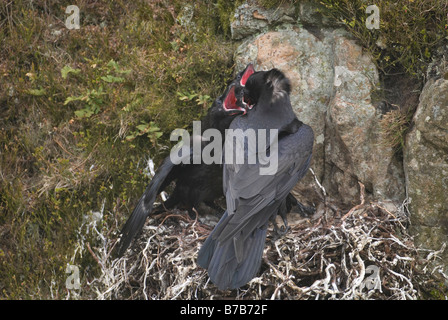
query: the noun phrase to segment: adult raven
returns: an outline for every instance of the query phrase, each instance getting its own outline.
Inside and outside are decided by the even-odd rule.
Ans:
[[[227,210],[204,243],[198,254],[198,262],[200,266],[207,269],[212,282],[221,290],[238,288],[244,285],[255,276],[260,266],[269,221],[275,217],[283,205],[290,191],[305,174],[310,166],[314,136],[312,129],[298,120],[292,109],[289,97],[290,91],[290,82],[280,70],[274,69],[269,71],[255,72],[248,80],[244,89],[243,101],[250,110],[244,115],[236,117],[232,122],[229,129],[246,131],[253,128],[261,140],[260,129],[276,129],[278,142],[275,149],[271,144],[269,153],[277,152],[277,171],[273,174],[260,175],[260,169],[264,166],[258,157],[255,164],[226,162],[223,169],[224,190],[226,197]],[[245,161],[249,156],[250,151],[255,149],[243,142],[240,147],[244,149]],[[267,150],[259,149],[255,151],[259,155]],[[229,142],[228,136],[225,143]]]
[[[121,237],[118,249],[118,255],[122,256],[138,232],[142,229],[146,219],[153,211],[153,204],[158,194],[164,190],[173,181],[177,182],[171,195],[164,204],[165,209],[169,209],[182,204],[189,211],[202,202],[212,206],[214,200],[223,195],[222,184],[222,168],[220,164],[174,164],[168,155],[157,170],[154,176],[121,231]],[[235,87],[244,86],[247,80],[255,71],[251,63],[244,70],[237,74],[236,78],[232,81],[221,96],[214,101],[207,114],[201,121],[201,134],[207,129],[211,128],[218,129],[223,136],[225,131],[229,126],[231,122],[237,115],[245,113],[246,109],[236,105]],[[193,158],[192,148],[189,153],[183,156]],[[207,142],[203,142],[201,146],[203,149]]]

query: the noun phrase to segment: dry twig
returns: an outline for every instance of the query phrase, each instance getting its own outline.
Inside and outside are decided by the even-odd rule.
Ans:
[[[215,299],[225,297],[251,299],[417,299],[419,295],[417,282],[425,281],[433,276],[435,268],[417,269],[418,261],[426,266],[437,258],[437,253],[425,255],[427,259],[422,260],[405,227],[408,223],[408,216],[404,211],[404,206],[395,206],[395,212],[376,202],[367,203],[364,187],[361,183],[360,203],[352,208],[344,215],[328,206],[324,215],[309,219],[301,219],[299,224],[292,225],[288,234],[278,240],[268,236],[261,269],[257,277],[239,290],[221,292],[210,282],[206,271],[196,265],[197,251],[212,228],[196,220],[192,220],[186,215],[172,214],[155,216],[147,222],[141,236],[123,258],[110,261],[102,261],[103,273],[95,282],[95,289],[99,299]],[[329,204],[331,199],[327,196]]]

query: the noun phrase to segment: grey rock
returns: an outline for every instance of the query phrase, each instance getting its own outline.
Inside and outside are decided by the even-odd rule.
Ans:
[[[276,8],[266,9],[257,5],[255,1],[248,1],[237,8],[234,15],[234,19],[231,23],[231,34],[233,39],[241,39],[262,31],[266,31],[269,25],[280,24],[286,22],[293,22],[296,20],[294,7],[289,5],[282,5]]]
[[[394,150],[387,144],[380,125],[382,112],[372,104],[371,92],[378,86],[378,72],[369,55],[365,54],[360,46],[342,34],[335,34],[334,39],[333,53],[334,57],[334,94],[329,102],[326,117],[325,162],[324,184],[330,193],[339,195],[343,199],[353,199],[358,198],[359,190],[358,181],[364,184],[367,191],[377,199],[384,199],[401,200],[405,197],[404,180],[404,174],[401,163],[394,156]]]
[[[376,87],[378,80],[378,72],[370,57],[341,29],[321,28],[318,37],[303,27],[287,24],[273,30],[263,32],[244,41],[235,51],[235,60],[238,70],[243,69],[247,63],[253,62],[257,70],[267,70],[274,67],[283,71],[291,81],[292,87],[291,101],[294,109],[300,119],[311,126],[315,133],[315,142],[312,167],[317,177],[332,194],[347,204],[359,199],[359,180],[376,198],[402,200],[404,196],[404,176],[402,165],[395,159],[392,149],[385,146],[379,123],[382,113],[372,105],[370,94]],[[305,194],[310,185],[314,183],[310,174],[295,190],[300,194]]]
[[[409,207],[411,214],[411,230],[415,235],[416,242],[424,247],[436,250],[440,249],[442,245],[448,241],[448,203],[447,199],[448,191],[448,79],[429,80],[424,87],[420,98],[420,102],[413,119],[414,126],[407,136],[404,157],[404,167],[406,175],[406,182],[408,195]],[[448,252],[444,253],[445,260],[448,264]]]

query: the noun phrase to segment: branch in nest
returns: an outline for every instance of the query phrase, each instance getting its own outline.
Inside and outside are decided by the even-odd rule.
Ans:
[[[318,180],[312,168],[309,168],[309,169],[311,172],[315,180],[315,181],[319,187],[322,192],[324,197],[326,197],[327,193],[326,195],[326,191],[325,189]]]
[[[358,182],[360,186],[360,199],[361,203],[358,205],[357,205],[351,209],[350,210],[350,211],[341,218],[341,221],[345,221],[353,212],[359,209],[364,205],[365,201],[365,187],[362,183],[358,181]]]

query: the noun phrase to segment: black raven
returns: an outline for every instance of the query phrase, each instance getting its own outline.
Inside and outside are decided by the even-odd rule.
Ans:
[[[245,160],[243,164],[226,159],[223,169],[224,190],[226,197],[227,210],[204,243],[198,254],[198,265],[207,269],[211,280],[220,290],[240,288],[255,276],[261,264],[263,249],[264,249],[268,222],[275,217],[283,205],[291,190],[309,169],[312,154],[314,135],[312,129],[298,120],[292,109],[289,97],[290,91],[290,82],[278,68],[267,71],[255,72],[248,80],[244,89],[243,102],[250,109],[246,115],[240,115],[233,120],[229,129],[247,131],[252,128],[257,134],[257,147],[252,146],[246,141],[238,145],[243,149]],[[268,174],[260,174],[260,170],[266,166],[266,160],[261,161],[263,152],[277,155],[276,169]],[[275,129],[268,140],[277,136],[278,144],[270,144],[263,150],[260,146],[258,139],[262,139],[260,129]],[[248,163],[250,155],[254,150],[257,155],[256,163]],[[227,135],[225,144],[234,143]]]
[[[146,219],[153,211],[153,204],[158,194],[164,190],[173,181],[177,182],[171,195],[163,205],[167,210],[181,204],[190,212],[192,208],[203,202],[213,207],[213,201],[223,195],[222,184],[222,168],[220,164],[174,164],[168,155],[159,167],[151,181],[121,231],[121,237],[118,249],[118,255],[122,256],[138,232],[142,229]],[[244,86],[247,80],[255,71],[251,63],[244,70],[237,74],[236,78],[229,84],[222,96],[216,99],[201,122],[201,135],[206,129],[213,128],[219,130],[224,137],[224,130],[228,128],[232,120],[238,115],[246,112],[246,108],[236,105],[235,87]],[[189,153],[183,156],[193,158],[192,148]],[[203,142],[201,146],[203,149],[207,142]]]

